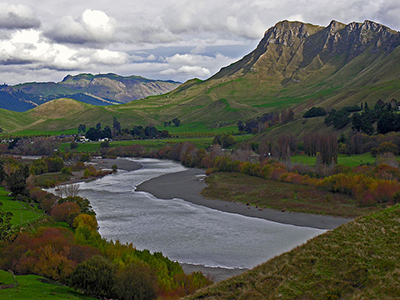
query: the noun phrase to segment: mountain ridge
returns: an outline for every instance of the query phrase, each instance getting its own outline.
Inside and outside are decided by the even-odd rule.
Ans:
[[[173,81],[152,80],[139,76],[132,75],[124,77],[111,73],[94,75],[87,72],[82,74],[65,76],[61,82],[29,82],[10,86],[4,85],[0,87],[0,108],[10,109],[16,111],[25,111],[49,101],[59,98],[63,98],[68,97],[86,103],[100,106],[109,105],[120,104],[147,97],[153,95],[157,95],[168,92],[181,84]]]
[[[290,107],[295,113],[294,122],[283,125],[279,130],[302,132],[310,129],[309,124],[303,123],[302,116],[311,106],[320,106],[328,110],[364,103],[368,103],[372,107],[380,99],[386,102],[394,98],[400,99],[400,33],[380,24],[370,21],[345,24],[333,20],[327,27],[295,21],[282,21],[267,30],[255,49],[238,61],[224,68],[206,80],[192,79],[166,94],[153,96],[121,105],[108,106],[106,113],[118,115],[121,124],[129,124],[134,120],[139,125],[148,125],[143,122],[159,125],[176,117],[185,123],[199,122],[209,126],[215,126],[219,124],[236,124],[238,120],[246,121],[261,116],[266,113],[279,112]],[[79,84],[84,86],[91,82],[95,87],[98,81],[91,81],[95,75],[90,78],[75,78],[71,76],[64,79],[65,84]],[[125,83],[121,82],[115,89],[121,89]],[[90,112],[100,111],[104,111],[93,108]],[[324,128],[322,120],[318,128]],[[107,83],[111,78],[101,79]]]

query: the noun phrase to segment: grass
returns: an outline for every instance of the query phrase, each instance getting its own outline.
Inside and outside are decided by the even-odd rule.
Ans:
[[[37,220],[43,217],[41,213],[37,208],[32,207],[26,203],[13,200],[8,194],[8,193],[4,188],[0,187],[0,201],[3,205],[1,206],[3,210],[13,213],[13,216],[11,221],[13,227],[20,227],[26,224]]]
[[[24,130],[18,131],[13,133],[13,136],[44,136],[48,135],[50,136],[69,135],[74,135],[78,134],[78,129],[76,128],[77,129],[59,130],[54,131],[48,130]]]
[[[157,129],[161,131],[162,130],[167,130],[171,133],[169,134],[191,133],[195,133],[200,134],[205,133],[209,134],[211,133],[215,134],[226,133],[234,133],[238,131],[237,125],[232,125],[221,127],[217,127],[213,128],[209,126],[207,126],[203,123],[199,122],[193,122],[195,123],[182,124],[178,127],[174,126],[173,124],[170,126],[165,127],[163,126],[157,126]]]
[[[364,164],[374,164],[376,159],[369,154],[371,153],[363,153],[365,154],[357,155],[342,155],[342,154],[338,156],[338,164],[341,164],[346,165],[352,167],[358,166]],[[316,159],[316,157],[309,156],[305,155],[295,155],[297,156],[292,156],[291,159],[293,163],[299,163],[311,165],[315,165]]]
[[[110,147],[128,146],[135,145],[140,145],[144,146],[146,150],[155,150],[159,149],[168,144],[174,144],[182,142],[190,142],[194,144],[199,148],[206,148],[211,145],[214,138],[212,137],[202,137],[198,138],[187,138],[165,139],[143,140],[138,140],[116,141],[110,141]],[[95,152],[100,150],[100,142],[90,142],[86,143],[79,143],[78,147],[75,151],[82,152]],[[64,143],[60,148],[61,151],[65,151],[65,147],[69,148],[69,143]]]
[[[230,299],[353,299],[399,299],[400,241],[399,237],[400,229],[400,205],[392,207],[358,219],[310,240],[305,244],[274,258],[263,264],[247,272],[197,292],[193,295],[184,299],[211,299],[215,300]]]
[[[374,207],[358,207],[355,202],[351,197],[344,195],[331,193],[308,186],[269,180],[238,173],[214,173],[206,179],[208,187],[202,191],[203,195],[211,199],[218,199],[228,201],[235,201],[244,203],[248,203],[254,206],[297,212],[328,215],[352,218],[368,214],[378,209]]]
[[[34,299],[40,300],[41,299],[61,300],[66,299],[83,299],[90,300],[96,298],[89,297],[75,291],[73,289],[39,276],[33,275],[26,275],[22,276],[15,276],[18,283],[18,286],[14,288],[4,289],[0,290],[0,299],[13,299],[17,300]],[[0,270],[0,282],[6,284],[10,284],[14,283],[12,275],[6,271]]]

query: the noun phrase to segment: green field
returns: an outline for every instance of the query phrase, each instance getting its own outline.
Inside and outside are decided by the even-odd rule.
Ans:
[[[365,154],[357,155],[342,155],[342,154],[338,156],[338,164],[341,164],[353,167],[356,166],[364,164],[374,164],[376,159],[369,154],[371,153],[363,153]],[[315,165],[316,159],[315,155],[314,157],[305,155],[295,155],[297,156],[292,156],[291,159],[293,163],[299,163],[311,165]]]
[[[83,299],[90,300],[95,299],[79,293],[68,287],[56,282],[54,282],[42,277],[34,275],[27,275],[23,276],[16,276],[16,280],[18,283],[17,287],[0,290],[0,299],[7,299],[24,300],[29,299],[50,299],[54,300],[73,299]],[[5,285],[14,284],[15,282],[11,274],[0,269],[0,285]]]
[[[144,146],[146,150],[150,151],[159,149],[167,145],[171,145],[176,144],[182,142],[189,142],[194,144],[198,149],[203,148],[207,148],[212,144],[214,137],[190,137],[184,138],[182,137],[180,138],[157,139],[141,140],[112,141],[111,141],[109,145],[111,147],[127,146],[138,145]],[[78,147],[75,151],[82,152],[95,152],[100,150],[100,142],[89,142],[85,143],[78,143]],[[235,141],[239,142],[248,139],[250,135],[242,135],[238,136],[234,136]],[[70,143],[65,143],[61,145],[60,150],[64,152],[69,151],[70,147]]]
[[[157,126],[158,131],[167,130],[172,134],[180,134],[184,133],[197,134],[214,134],[231,133],[235,133],[239,130],[238,129],[236,124],[222,127],[216,127],[212,128],[207,126],[202,123],[197,122],[195,123],[182,124],[178,127],[174,126],[173,124],[170,126],[165,127],[161,126]]]
[[[3,205],[1,206],[3,210],[13,213],[12,226],[16,227],[20,227],[27,224],[35,221],[43,217],[42,213],[37,209],[30,206],[29,204],[13,200],[9,195],[8,197],[8,192],[2,187],[0,187],[0,201]]]
[[[68,135],[74,135],[78,134],[78,129],[69,129],[67,130],[59,130],[55,131],[45,130],[24,130],[18,131],[13,133],[13,136],[45,136],[50,135],[48,136]]]

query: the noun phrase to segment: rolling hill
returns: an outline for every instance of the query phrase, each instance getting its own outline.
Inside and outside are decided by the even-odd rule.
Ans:
[[[52,82],[40,83],[33,82],[10,86],[4,85],[0,87],[0,108],[21,112],[25,111],[52,100],[59,98],[66,97],[97,106],[102,106],[125,103],[152,95],[156,95],[168,92],[180,85],[180,83],[171,81],[152,80],[137,76],[133,76],[125,77],[110,73],[94,75],[90,74],[81,74],[74,76],[68,75],[60,82],[56,83]]]
[[[197,122],[210,126],[221,124],[235,124],[239,120],[245,120],[256,117],[268,112],[277,112],[289,107],[295,111],[295,120],[281,127],[278,131],[300,133],[311,128],[326,130],[321,119],[303,122],[302,114],[312,106],[321,106],[328,110],[367,102],[371,107],[380,99],[386,102],[392,99],[400,99],[400,33],[380,24],[369,21],[346,24],[334,21],[325,27],[299,22],[283,21],[268,29],[255,50],[236,62],[224,68],[205,81],[196,79],[190,80],[166,94],[153,96],[123,104],[103,107],[91,107],[84,113],[65,118],[60,122],[50,115],[46,116],[46,122],[54,128],[76,128],[76,122],[82,122],[93,127],[99,118],[111,125],[112,116],[117,116],[122,126],[159,124],[177,117],[185,124]],[[57,87],[67,88],[85,86],[95,79],[109,84],[114,75],[110,74],[110,78],[97,78],[93,75],[82,75],[78,77],[67,76]],[[25,84],[18,87],[21,91],[35,90],[36,85]],[[98,95],[102,94],[102,89],[98,87],[97,91]],[[125,93],[115,94],[122,98]],[[34,129],[36,124],[29,127]]]

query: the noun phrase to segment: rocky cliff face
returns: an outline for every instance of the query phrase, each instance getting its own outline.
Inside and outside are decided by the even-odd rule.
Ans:
[[[243,76],[245,73],[263,70],[266,74],[270,73],[275,75],[277,70],[285,72],[284,76],[287,77],[288,64],[293,73],[296,69],[305,67],[317,58],[322,60],[322,64],[334,56],[346,55],[348,62],[366,51],[368,51],[373,54],[381,51],[387,53],[391,52],[400,45],[400,33],[380,24],[370,21],[359,23],[354,22],[346,25],[336,21],[332,21],[327,27],[324,27],[298,22],[281,21],[266,31],[263,38],[256,49],[241,60],[225,68],[211,78],[216,79],[228,76]],[[275,72],[271,72],[272,68]]]

